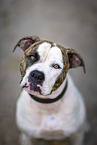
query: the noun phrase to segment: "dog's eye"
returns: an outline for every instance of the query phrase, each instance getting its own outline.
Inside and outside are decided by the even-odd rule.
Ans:
[[[39,55],[36,53],[35,53],[25,56],[31,61],[29,62],[33,63],[39,60]]]
[[[57,64],[53,64],[53,67],[56,69],[60,69],[61,67]]]
[[[35,60],[35,56],[31,55],[30,58],[33,62]]]

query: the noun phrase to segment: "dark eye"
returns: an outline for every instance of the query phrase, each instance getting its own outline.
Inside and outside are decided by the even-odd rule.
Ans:
[[[57,64],[53,64],[53,67],[56,69],[60,69],[61,67]]]

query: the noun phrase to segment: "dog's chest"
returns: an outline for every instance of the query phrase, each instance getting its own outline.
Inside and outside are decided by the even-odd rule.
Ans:
[[[39,108],[35,106],[34,102],[32,101],[30,101],[34,103],[30,103],[26,98],[26,96],[21,96],[19,100],[18,99],[17,107],[18,105],[17,110],[17,125],[19,126],[20,130],[22,130],[28,134],[33,137],[39,138],[50,139],[60,139],[64,138],[64,130],[62,126],[63,125],[62,120],[60,113],[60,111],[59,111],[56,113],[55,113],[56,111],[53,112],[53,109],[52,111],[48,111],[42,112]],[[46,107],[45,109],[46,111],[47,106],[44,107]]]
[[[51,115],[53,114],[43,117],[41,124],[40,131],[40,137],[44,138],[45,139],[60,139],[64,138],[64,131],[62,127],[62,125],[59,119],[56,115]]]
[[[56,128],[58,127],[56,126],[60,123],[59,122],[58,118],[54,115],[47,115],[49,116],[45,116],[42,121],[42,127],[50,130],[51,129],[52,130]]]

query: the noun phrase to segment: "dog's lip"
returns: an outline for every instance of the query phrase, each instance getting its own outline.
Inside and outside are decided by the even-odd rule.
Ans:
[[[30,85],[26,82],[22,87],[23,88],[28,88],[29,86]]]
[[[42,88],[41,85],[37,84],[37,87],[41,89]]]
[[[28,88],[29,86],[29,84],[28,86],[26,82],[25,85],[22,86],[22,88]],[[41,89],[42,88],[40,84],[37,84],[37,87]],[[32,83],[31,85],[33,85]]]
[[[21,87],[23,88],[28,88],[30,86],[25,85],[23,86]]]
[[[30,82],[26,82],[22,87],[23,89],[27,89],[29,91],[39,91],[40,95],[41,93],[42,86],[39,84],[34,85],[34,84]]]

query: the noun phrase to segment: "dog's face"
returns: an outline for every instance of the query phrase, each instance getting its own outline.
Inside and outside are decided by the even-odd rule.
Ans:
[[[31,37],[27,37],[20,40],[17,44],[15,48],[18,46],[23,49],[24,53],[20,65],[21,77],[22,75],[21,85],[28,93],[33,94],[39,94],[44,96],[49,95],[54,91],[58,89],[65,79],[68,71],[68,69],[73,68],[80,66],[83,66],[85,72],[85,69],[84,62],[82,58],[77,52],[72,49],[67,49],[61,46],[49,41],[43,40],[41,40],[37,37],[33,36]]]
[[[40,43],[39,42],[39,46],[38,43],[36,48],[34,48],[32,44],[29,48],[29,49],[26,50],[24,54],[20,66],[21,64],[21,72],[24,76],[23,75],[23,79],[21,83],[21,86],[25,88],[28,92],[33,93],[33,90],[35,93],[35,91],[43,95],[46,95],[51,94],[51,93],[53,89],[54,85],[56,85],[56,82],[58,78],[62,75],[62,73],[64,66],[62,53],[60,49],[57,46],[53,45],[49,42],[44,41]],[[59,81],[58,85],[61,86],[60,85],[63,81],[63,79]],[[63,73],[65,79],[65,73],[67,72],[68,66],[66,66],[66,72]],[[25,71],[25,74],[23,74],[24,72]],[[24,68],[25,65],[25,69]]]

